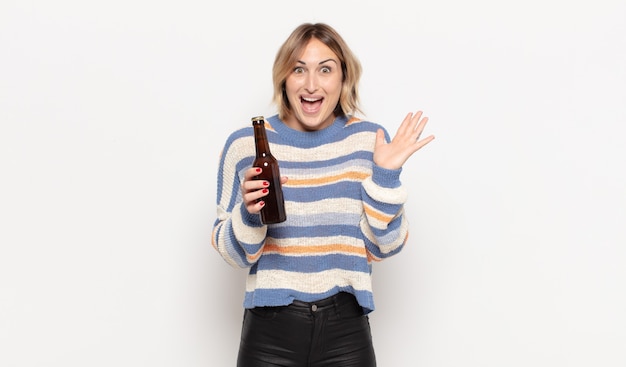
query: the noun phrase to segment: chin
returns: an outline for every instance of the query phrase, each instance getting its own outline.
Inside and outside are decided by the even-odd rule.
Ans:
[[[325,122],[327,120],[317,120],[313,121],[305,121],[305,126],[310,130],[318,130],[327,127],[327,123],[326,125]]]

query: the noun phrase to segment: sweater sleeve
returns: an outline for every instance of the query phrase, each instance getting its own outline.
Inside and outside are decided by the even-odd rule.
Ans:
[[[372,175],[364,180],[362,186],[362,192],[364,211],[360,226],[365,237],[366,247],[371,260],[378,261],[398,253],[404,247],[408,234],[408,224],[404,212],[404,204],[407,198],[407,193],[400,180],[401,169],[395,170],[390,170],[374,165]]]
[[[243,268],[249,267],[255,263],[262,252],[268,227],[262,224],[259,215],[250,214],[242,203],[240,188],[243,172],[252,164],[252,158],[240,156],[244,146],[251,143],[244,138],[235,139],[230,137],[221,154],[217,178],[217,217],[214,223],[212,233],[212,244],[227,263],[234,267]]]

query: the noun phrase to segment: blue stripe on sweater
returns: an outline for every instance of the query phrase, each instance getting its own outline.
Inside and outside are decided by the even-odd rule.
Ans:
[[[349,167],[353,166],[360,167],[365,167],[369,168],[372,167],[372,152],[364,151],[356,151],[349,154],[326,160],[321,160],[306,162],[289,161],[288,157],[279,161],[280,168],[285,170],[294,169],[301,170],[320,169],[324,170],[320,172],[332,171],[337,168]]]
[[[369,252],[373,254],[374,256],[383,259],[381,258],[386,258],[394,255],[398,253],[403,249],[404,245],[405,244],[403,244],[395,249],[387,253],[383,253],[377,245],[366,238],[364,238],[365,246]]]
[[[294,238],[316,238],[314,237],[327,238],[333,236],[344,236],[359,239],[363,236],[362,235],[359,227],[354,225],[344,225],[340,224],[334,225],[323,225],[315,223],[309,226],[308,225],[296,226],[283,226],[277,227],[269,226],[267,236],[275,239]],[[310,220],[308,223],[312,223]]]
[[[287,221],[282,223],[276,224],[270,227],[270,229],[274,228],[276,229],[282,227],[307,227],[314,223],[316,225],[346,225],[353,226],[360,221],[361,215],[363,213],[349,213],[345,212],[335,213],[322,212],[324,213],[310,213],[299,215],[288,213]]]
[[[352,287],[335,287],[323,293],[311,293],[301,292],[289,289],[258,289],[254,292],[246,292],[244,299],[244,308],[251,308],[257,306],[284,306],[288,305],[295,299],[305,302],[314,302],[331,296],[343,291],[356,295],[358,303],[362,306],[365,314],[367,314],[374,310],[374,301],[371,292],[363,290],[356,290]]]
[[[388,224],[386,229],[381,229],[371,226],[371,230],[374,236],[376,236],[380,244],[384,245],[393,242],[397,239],[398,235],[398,231],[401,229],[402,221],[400,218],[396,218]]]
[[[361,200],[361,183],[353,181],[342,181],[337,183],[318,186],[295,187],[284,186],[283,189],[285,200],[304,203],[319,201],[324,198],[347,198],[357,200]]]
[[[276,254],[265,253],[256,264],[258,264],[255,268],[255,272],[265,270],[279,270],[302,273],[316,273],[328,270],[338,269],[361,272],[369,274],[371,270],[365,258],[353,255],[337,254],[302,256],[288,256]]]

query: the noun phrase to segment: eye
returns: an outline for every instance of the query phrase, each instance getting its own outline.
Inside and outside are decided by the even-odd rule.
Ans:
[[[298,66],[293,69],[293,71],[295,74],[299,74],[304,73],[304,68]]]
[[[320,69],[322,73],[329,73],[333,70],[328,66],[324,66]]]

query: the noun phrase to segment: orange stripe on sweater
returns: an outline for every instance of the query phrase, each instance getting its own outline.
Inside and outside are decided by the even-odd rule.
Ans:
[[[369,206],[365,205],[364,206],[364,210],[367,215],[385,223],[390,223],[394,216],[390,216],[386,214],[376,211]]]
[[[246,254],[246,259],[247,259],[249,263],[253,263],[257,261],[262,254],[264,250],[262,249],[256,253],[252,254]]]
[[[352,117],[346,122],[346,126],[352,123],[356,122],[361,121],[361,119],[356,117]]]
[[[369,176],[369,174],[361,172],[353,171],[348,172],[337,175],[330,176],[312,179],[297,179],[289,178],[288,182],[284,185],[295,186],[312,186],[319,185],[328,184],[348,179],[349,180],[363,180]]]
[[[306,246],[280,246],[273,244],[265,244],[263,251],[265,253],[277,253],[283,255],[320,255],[340,252],[343,253],[350,253],[362,256],[366,256],[366,249],[352,246],[339,244]]]

